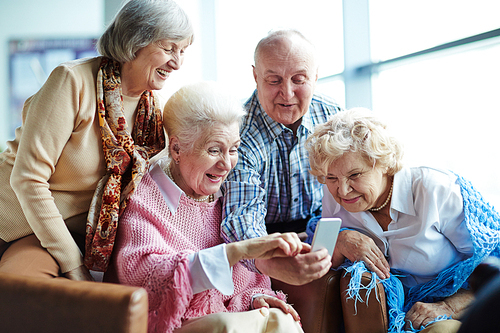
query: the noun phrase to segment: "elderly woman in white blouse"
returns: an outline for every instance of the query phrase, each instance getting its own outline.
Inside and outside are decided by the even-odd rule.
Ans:
[[[490,208],[489,213],[492,217],[488,222],[482,222],[475,216],[464,212],[464,200],[472,193],[479,197],[468,182],[453,173],[428,167],[402,167],[403,150],[401,145],[388,131],[385,124],[370,110],[358,108],[336,114],[328,122],[317,127],[307,143],[312,173],[324,184],[323,217],[337,217],[342,219],[342,227],[332,261],[334,268],[348,261],[347,268],[362,261],[364,269],[376,273],[388,292],[402,284],[398,298],[405,297],[405,305],[389,316],[389,331],[398,332],[404,329],[420,329],[427,326],[426,332],[432,329],[440,332],[455,331],[460,323],[455,320],[440,320],[454,318],[472,301],[472,293],[466,289],[468,276],[474,267],[487,255],[499,253],[484,251],[478,256],[476,250],[483,246],[476,232],[482,223],[488,227],[493,239],[499,230],[491,230],[489,223],[498,219],[498,214]],[[484,210],[490,207],[478,200]],[[454,274],[457,268],[462,268],[461,274]],[[498,249],[497,241],[492,241],[493,247]]]

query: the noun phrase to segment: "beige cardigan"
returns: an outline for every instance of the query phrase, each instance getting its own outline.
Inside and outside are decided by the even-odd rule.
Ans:
[[[96,109],[96,80],[101,58],[97,57],[72,61],[62,64],[55,69],[40,90],[26,101],[22,113],[22,126],[16,130],[15,140],[8,142],[6,150],[0,156],[0,238],[9,242],[33,233],[39,238],[42,244],[58,262],[63,273],[82,265],[82,255],[69,231],[85,235],[86,217],[95,188],[106,169]],[[124,97],[125,112],[128,124],[132,123],[139,98]]]

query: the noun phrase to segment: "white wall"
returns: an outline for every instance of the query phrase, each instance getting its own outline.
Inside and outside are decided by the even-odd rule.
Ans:
[[[4,150],[6,141],[12,139],[6,119],[9,114],[9,83],[8,42],[12,39],[42,38],[46,39],[57,38],[79,38],[98,37],[105,28],[104,19],[104,0],[13,0],[0,0],[0,149]]]

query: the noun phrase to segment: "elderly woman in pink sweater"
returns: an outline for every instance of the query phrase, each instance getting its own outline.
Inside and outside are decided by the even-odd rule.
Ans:
[[[301,252],[307,245],[300,242],[296,234],[273,234],[265,237],[225,244],[220,235],[221,214],[220,186],[238,160],[239,124],[244,113],[240,103],[228,97],[213,83],[205,82],[184,87],[174,94],[166,104],[163,117],[164,125],[169,138],[169,157],[159,160],[143,178],[121,218],[116,251],[116,270],[121,283],[143,287],[148,291],[149,303],[149,331],[154,332],[218,332],[227,331],[250,332],[302,332],[297,312],[285,302],[285,294],[272,292],[269,277],[248,271],[239,261],[243,259],[264,259],[279,256],[291,256]]]

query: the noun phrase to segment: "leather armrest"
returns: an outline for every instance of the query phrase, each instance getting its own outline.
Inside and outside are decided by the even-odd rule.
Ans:
[[[355,308],[355,303],[353,299],[347,299],[346,291],[351,275],[347,274],[341,277],[340,284],[341,299],[344,323],[345,333],[387,333],[388,327],[387,307],[384,286],[380,283],[377,284],[376,289],[371,292],[367,301],[366,296],[366,290],[360,290],[360,295],[364,302],[357,302]],[[371,280],[371,274],[364,273],[361,279],[361,283],[365,286],[369,284]]]
[[[52,279],[44,279],[6,274],[0,274],[0,327],[3,332],[14,332],[18,333],[29,332],[70,332],[74,333],[85,332],[127,332],[131,333],[142,332],[147,332],[148,308],[147,292],[142,288],[106,283],[75,281],[62,278]]]
[[[290,285],[280,281],[272,279],[272,286],[274,290],[280,290],[288,295],[288,302],[293,305],[301,317],[301,321],[304,332],[311,333],[335,333],[340,332],[342,317],[342,312],[340,302],[340,272],[330,270],[326,275],[319,279],[301,286]]]

